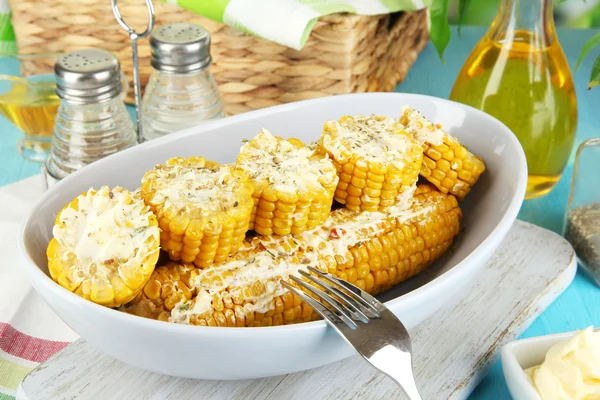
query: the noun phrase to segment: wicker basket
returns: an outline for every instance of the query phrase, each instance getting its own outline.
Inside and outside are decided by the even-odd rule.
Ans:
[[[203,26],[212,34],[213,73],[219,85],[227,114],[234,114],[288,102],[343,93],[374,91],[391,91],[403,78],[428,40],[425,11],[400,13],[392,15],[366,16],[339,14],[324,17],[319,20],[303,50],[298,51],[245,34],[235,29],[166,3],[156,1],[157,25],[180,21],[194,22]],[[108,0],[10,0],[17,43],[20,52],[29,53],[70,51],[81,48],[98,47],[111,51],[119,58],[123,71],[132,78],[132,63],[128,35],[117,25]],[[119,0],[119,7],[126,21],[140,31],[145,30],[147,14],[143,0]],[[149,61],[150,53],[148,40],[142,40],[139,48],[142,86],[146,83],[151,70]],[[23,65],[25,74],[36,73],[36,65]]]

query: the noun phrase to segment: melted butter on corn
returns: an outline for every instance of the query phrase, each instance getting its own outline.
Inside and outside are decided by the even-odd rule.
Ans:
[[[200,209],[201,213],[207,216],[214,211],[225,210],[235,206],[236,197],[234,191],[238,188],[236,178],[232,175],[230,167],[225,165],[213,168],[197,168],[185,165],[160,165],[153,172],[161,186],[156,188],[154,195],[150,201],[151,204],[164,204],[165,208],[174,208],[179,210]]]
[[[435,125],[424,117],[420,112],[408,106],[404,106],[402,109],[403,118],[399,120],[413,135],[420,144],[427,143],[434,145],[439,145],[443,144],[444,135],[446,134],[442,129],[440,125]]]
[[[142,200],[125,189],[117,187],[111,191],[108,187],[102,187],[97,193],[91,189],[77,198],[77,210],[69,206],[62,211],[53,231],[54,238],[66,249],[62,258],[67,258],[73,255],[77,258],[77,273],[79,280],[88,279],[97,279],[108,280],[118,265],[140,265],[149,254],[150,248],[146,244],[150,241],[157,241],[159,236],[159,227],[150,225],[149,220],[152,214]]]
[[[347,209],[335,210],[322,226],[306,232],[297,237],[258,237],[253,240],[248,250],[265,249],[249,259],[244,251],[228,262],[200,272],[194,283],[198,293],[197,297],[189,301],[184,301],[175,306],[171,312],[170,322],[189,323],[191,316],[214,312],[214,303],[223,300],[224,290],[232,287],[245,288],[258,281],[265,283],[265,290],[260,296],[244,298],[249,302],[244,305],[245,314],[254,312],[265,313],[273,309],[272,298],[285,294],[287,290],[279,283],[280,279],[288,280],[290,275],[295,274],[300,270],[307,270],[308,265],[323,270],[320,260],[324,257],[344,257],[349,248],[382,232],[385,219],[396,218],[401,222],[409,221],[431,211],[433,207],[429,204],[415,204],[413,196],[414,187],[399,197],[397,204],[389,208],[384,212],[354,212]],[[338,237],[332,239],[331,235],[333,231],[343,233]]]
[[[256,181],[268,181],[271,188],[288,193],[296,193],[298,189],[305,190],[312,188],[317,188],[321,189],[325,186],[335,185],[337,181],[337,176],[331,161],[326,158],[314,158],[314,147],[301,146],[303,147],[294,146],[291,142],[275,137],[264,128],[251,142],[243,145],[239,153],[245,155],[243,162],[238,163],[238,167],[248,174],[250,178]]]
[[[327,121],[325,125],[326,129],[334,133],[333,135],[323,135],[323,147],[340,163],[346,163],[354,154],[359,156],[368,162],[390,163],[400,170],[406,164],[405,156],[414,143],[414,139],[403,131],[401,126],[393,118],[373,116],[368,117],[361,115],[354,117],[344,117],[339,121]]]

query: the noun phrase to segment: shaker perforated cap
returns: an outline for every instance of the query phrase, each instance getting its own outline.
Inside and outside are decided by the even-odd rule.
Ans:
[[[119,95],[121,91],[121,79],[119,62],[116,57],[106,51],[98,49],[86,49],[74,51],[63,55],[55,63],[55,71],[57,83],[57,95],[61,98],[70,102],[80,104],[89,104],[113,98]]]
[[[152,52],[151,61],[151,65],[156,69],[161,71],[179,73],[184,73],[203,69],[209,66],[211,62],[210,49],[210,34],[201,26],[189,23],[174,23],[158,27],[152,34],[150,40],[150,44]]]

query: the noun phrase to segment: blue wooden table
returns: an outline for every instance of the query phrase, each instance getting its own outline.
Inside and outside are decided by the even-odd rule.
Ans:
[[[471,27],[463,29],[459,40],[454,30],[452,40],[445,54],[445,63],[441,62],[432,46],[428,45],[404,81],[396,90],[400,92],[420,93],[447,98],[460,68],[471,50],[485,32],[484,28]],[[582,329],[590,325],[600,326],[600,296],[600,291],[584,273],[579,272],[575,280],[568,290],[536,320],[523,336],[528,337],[560,332]],[[525,202],[519,215],[520,219],[531,222],[557,232],[561,232],[572,166],[572,158],[570,163],[558,185],[551,193],[541,198]],[[585,91],[594,56],[590,55],[574,75],[576,83],[579,112],[577,144],[587,138],[600,135],[600,88],[590,91]],[[0,117],[0,186],[31,176],[39,172],[39,166],[22,160],[15,151],[16,142],[20,137],[18,130]],[[470,399],[491,399],[495,400],[510,398],[503,377],[499,362],[497,362]],[[583,42],[599,31],[594,30],[559,30],[559,39],[573,69]]]

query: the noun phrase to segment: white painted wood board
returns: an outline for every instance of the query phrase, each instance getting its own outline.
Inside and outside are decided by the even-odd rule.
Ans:
[[[472,286],[464,295],[410,332],[413,341],[416,379],[424,399],[465,399],[477,385],[488,367],[495,360],[500,346],[520,335],[538,315],[568,287],[576,273],[576,260],[571,246],[558,235],[528,223],[517,222],[491,260],[475,279]],[[403,395],[393,382],[369,366],[358,356],[310,371],[257,380],[233,381],[203,381],[168,377],[131,367],[99,352],[80,339],[31,372],[24,380],[17,394],[17,399],[29,400],[62,399],[92,400],[99,399],[204,399],[272,400],[339,399],[402,399]]]

